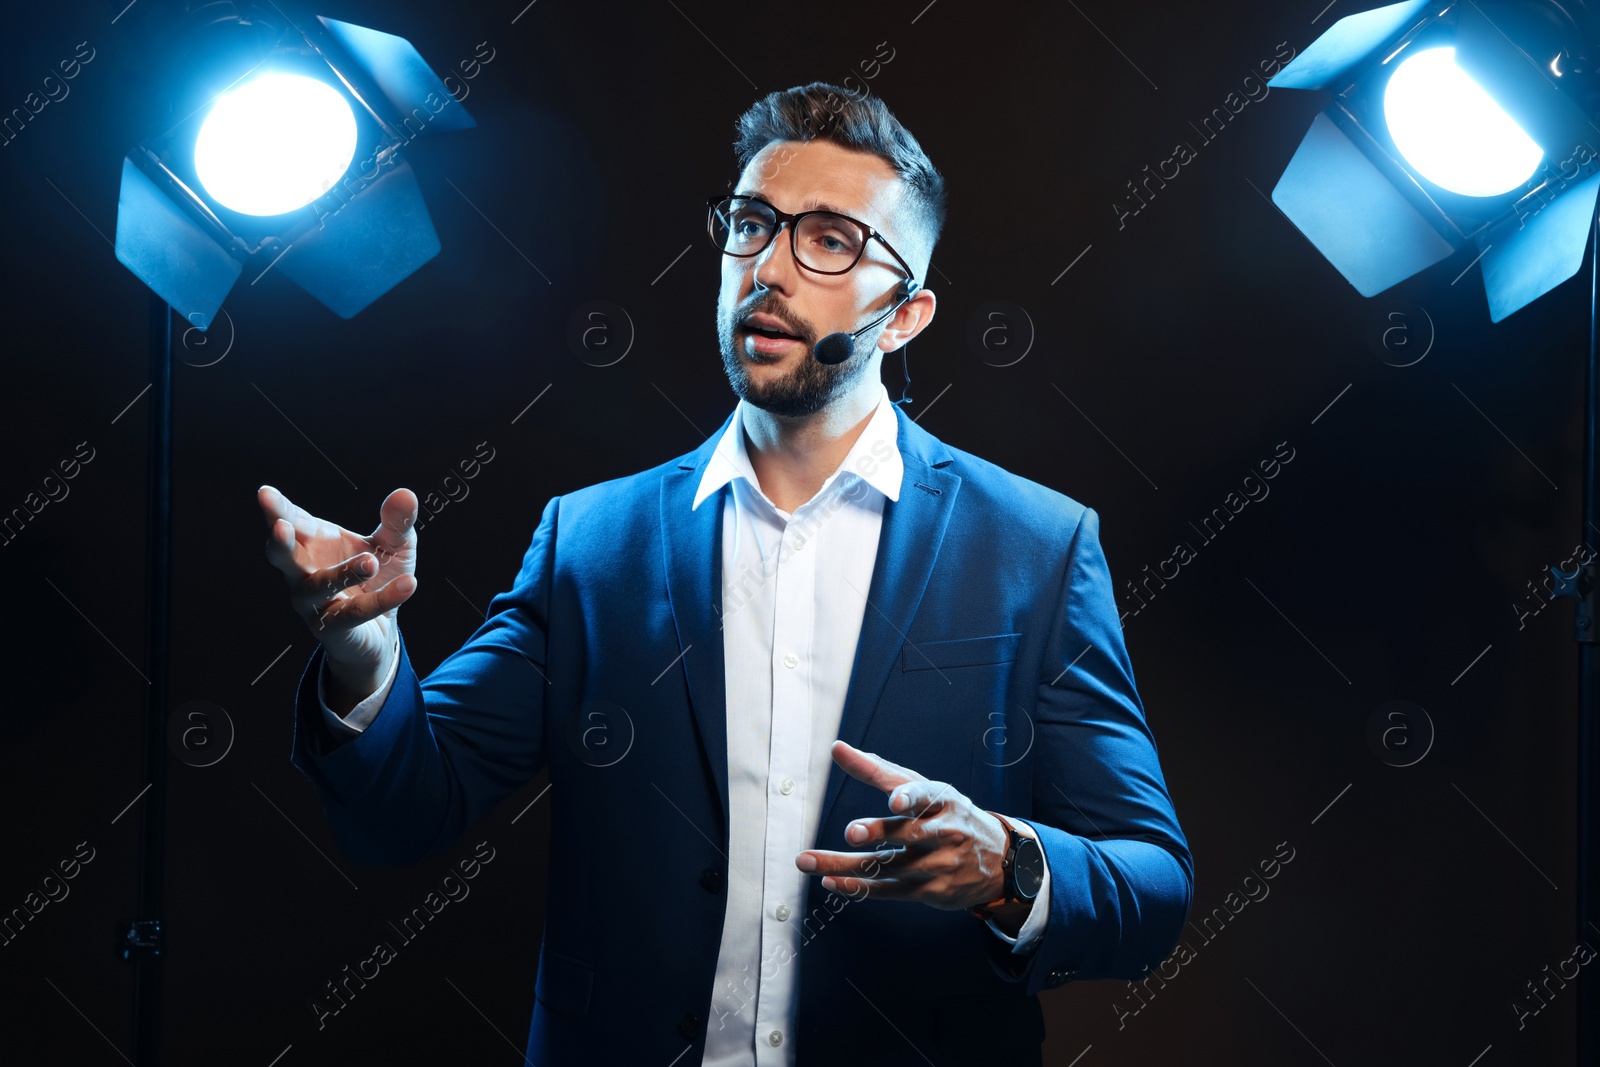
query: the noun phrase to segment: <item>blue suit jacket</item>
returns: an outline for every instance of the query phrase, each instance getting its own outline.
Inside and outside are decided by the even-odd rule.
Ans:
[[[335,740],[321,720],[315,685],[323,651],[315,652],[299,685],[292,762],[313,781],[340,847],[357,864],[404,864],[450,849],[495,804],[549,766],[551,843],[548,903],[527,1053],[535,1065],[700,1063],[727,900],[728,798],[723,638],[719,626],[721,497],[689,507],[717,433],[693,452],[646,471],[560,495],[547,503],[512,588],[493,599],[486,622],[420,682],[402,646],[397,678],[378,717],[359,737]],[[1052,877],[1047,929],[1035,953],[1019,957],[973,916],[911,902],[838,896],[811,879],[800,953],[797,1064],[1038,1064],[1044,1029],[1037,993],[1074,978],[1137,977],[1175,946],[1190,906],[1193,869],[1135,687],[1093,509],[937,440],[896,408],[904,474],[899,500],[887,503],[839,737],[954,787],[984,808],[1028,819],[1038,828]],[[843,829],[852,818],[888,814],[884,794],[830,767],[816,847],[848,850]]]

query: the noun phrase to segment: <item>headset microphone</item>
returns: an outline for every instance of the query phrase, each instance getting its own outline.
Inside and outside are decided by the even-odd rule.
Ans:
[[[856,338],[886,320],[915,295],[921,284],[913,280],[903,280],[897,289],[898,300],[888,311],[853,333],[838,332],[827,335],[814,346],[813,353],[818,362],[828,365],[835,365],[847,361],[853,352],[853,343]]]

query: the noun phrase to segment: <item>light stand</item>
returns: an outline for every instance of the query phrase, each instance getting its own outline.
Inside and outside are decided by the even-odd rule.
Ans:
[[[1332,91],[1332,102],[1316,117],[1272,194],[1272,200],[1355,289],[1369,298],[1475,244],[1492,321],[1498,323],[1578,273],[1586,241],[1591,253],[1590,342],[1584,395],[1582,545],[1598,534],[1596,425],[1600,418],[1600,218],[1600,156],[1590,115],[1600,112],[1600,13],[1590,13],[1587,0],[1523,0],[1490,4],[1404,0],[1341,18],[1267,83],[1273,87]],[[1600,563],[1590,551],[1570,573],[1551,565],[1551,597],[1575,600],[1574,634],[1578,643],[1576,932],[1592,953],[1558,980],[1577,982],[1577,1063],[1600,1064],[1600,962],[1591,955],[1600,943],[1600,790]],[[1432,98],[1404,73],[1413,62],[1431,78]],[[1518,179],[1527,150],[1530,173]]]
[[[170,674],[172,407],[171,309],[162,296],[149,294],[149,357],[151,402],[148,437],[147,563],[147,623],[146,672],[149,682],[144,722],[143,777],[147,784],[141,807],[141,843],[136,917],[122,929],[120,951],[134,966],[133,1050],[136,1067],[157,1067],[159,1057],[162,1004],[162,914],[164,905],[167,718]]]
[[[1596,773],[1600,768],[1600,631],[1600,563],[1592,555],[1589,561],[1570,575],[1550,566],[1556,584],[1551,598],[1566,596],[1576,601],[1574,633],[1579,649],[1578,711],[1577,932],[1579,942],[1600,942],[1600,873],[1594,865],[1600,833],[1600,796],[1596,790]],[[1586,377],[1583,446],[1582,528],[1581,545],[1589,544],[1590,531],[1600,532],[1600,518],[1597,514],[1597,417],[1600,413],[1600,360],[1597,356],[1597,322],[1600,316],[1600,219],[1596,218],[1591,241],[1591,333]],[[1578,973],[1578,1063],[1600,1063],[1600,969],[1584,965]]]
[[[171,96],[185,107],[162,106],[162,125],[123,158],[115,254],[150,290],[148,320],[151,409],[148,436],[146,701],[143,736],[139,884],[135,916],[118,929],[120,956],[134,965],[133,1043],[135,1067],[155,1067],[160,1061],[164,916],[166,781],[171,646],[172,434],[172,312],[194,329],[206,330],[246,263],[273,267],[342,318],[350,319],[429,261],[441,250],[420,189],[402,150],[427,130],[464,130],[476,124],[411,43],[388,33],[320,16],[297,26],[269,0],[218,0],[192,7],[168,30],[167,40],[192,86]],[[324,85],[354,126],[349,161],[311,196],[263,215],[259,204],[219,199],[195,156],[207,120],[233,92],[274,91],[272,106],[300,121],[325,116],[296,111],[282,86],[308,80]],[[282,161],[282,153],[305,148],[299,133],[263,152],[258,111],[221,134],[247,129],[206,160],[238,163],[224,178]]]

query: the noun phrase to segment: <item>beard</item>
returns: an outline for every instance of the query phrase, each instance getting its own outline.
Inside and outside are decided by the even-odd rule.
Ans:
[[[811,354],[817,339],[809,327],[798,321],[769,294],[737,313],[718,305],[718,333],[724,368],[734,393],[747,403],[778,416],[805,417],[824,409],[832,400],[851,391],[866,373],[870,360],[862,351],[870,351],[876,341],[864,335],[853,340],[851,357],[839,364],[823,364]],[[744,317],[757,313],[767,313],[783,321],[785,330],[798,338],[802,351],[794,366],[782,376],[763,376],[759,381],[749,372],[752,362],[774,363],[796,357],[789,355],[775,357],[760,355],[754,360],[744,352],[738,324]]]

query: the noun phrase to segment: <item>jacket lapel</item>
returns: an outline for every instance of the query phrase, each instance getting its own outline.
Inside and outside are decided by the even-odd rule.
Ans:
[[[942,444],[895,407],[899,427],[897,443],[903,457],[904,471],[898,501],[885,500],[881,529],[858,644],[846,695],[838,737],[854,747],[860,748],[876,706],[905,642],[939,552],[962,479],[943,468],[955,459]],[[847,776],[836,762],[831,763],[818,832],[820,840]]]
[[[722,574],[721,523],[727,484],[691,510],[705,464],[710,461],[717,442],[733,418],[731,412],[721,427],[694,452],[682,458],[675,469],[661,476],[660,519],[669,599],[679,639],[680,659],[675,666],[685,673],[700,745],[716,786],[724,845],[728,836],[728,777],[724,648],[720,618]]]
[[[943,540],[962,478],[943,469],[955,459],[949,451],[896,407],[897,442],[905,466],[898,500],[884,502],[882,525],[838,736],[858,748],[916,615]],[[725,842],[728,823],[728,776],[724,647],[721,626],[721,521],[728,485],[691,510],[702,472],[732,418],[731,412],[721,428],[661,478],[660,508],[668,592],[679,640],[681,669],[685,672],[698,738],[716,786]],[[818,831],[825,827],[847,777],[837,763],[831,763]]]

